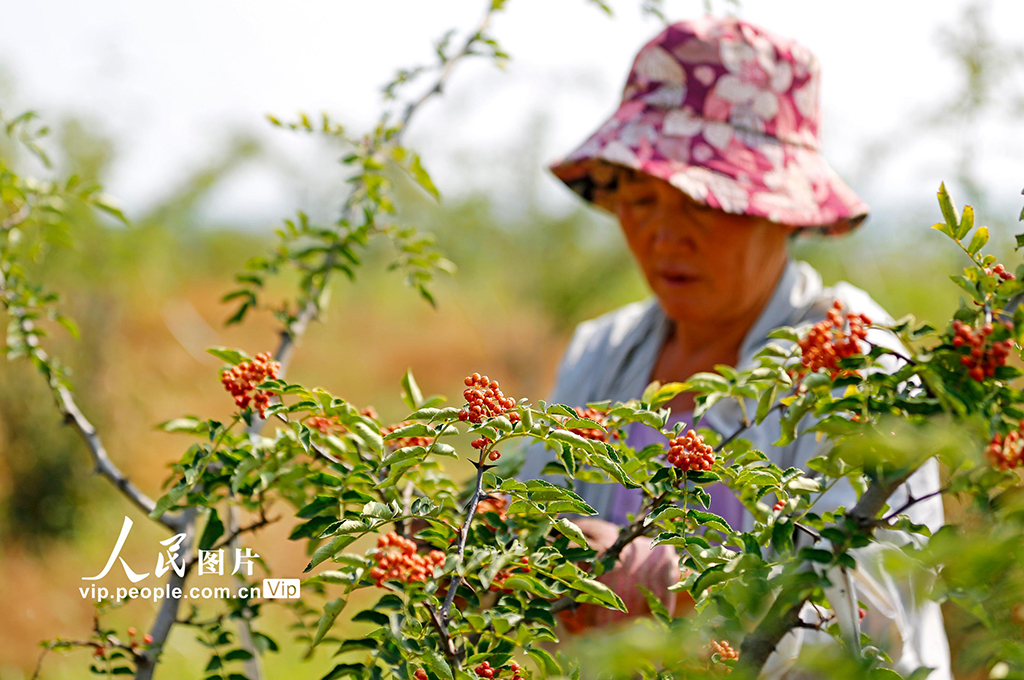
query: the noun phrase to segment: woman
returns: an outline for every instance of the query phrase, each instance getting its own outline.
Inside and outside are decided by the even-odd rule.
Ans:
[[[636,399],[650,381],[678,381],[721,364],[745,368],[776,326],[804,326],[822,320],[836,299],[850,311],[884,322],[892,319],[863,291],[843,282],[827,289],[815,269],[790,257],[787,244],[796,233],[841,234],[863,222],[867,208],[819,154],[818,62],[806,48],[737,19],[704,18],[670,25],[637,54],[617,112],[579,148],[551,168],[555,175],[585,198],[617,216],[628,244],[654,295],[579,325],[562,359],[550,400],[580,407],[591,401]],[[908,589],[896,586],[871,555],[864,554],[856,575],[858,597],[870,606],[863,627],[885,647],[900,672],[926,665],[936,669],[930,678],[950,678],[948,648],[937,603],[912,606]],[[623,554],[617,569],[601,578],[619,592],[634,614],[646,610],[636,583],[658,588],[672,606],[665,588],[678,579],[677,556],[669,546],[650,549],[650,539],[642,539]],[[608,484],[579,483],[576,488],[598,512],[598,517],[578,521],[597,549],[608,547],[640,503],[639,493]],[[782,468],[803,465],[822,450],[813,436],[802,436],[786,447],[772,447],[780,432],[777,413],[744,434]],[[739,406],[732,400],[717,403],[705,413],[699,424],[728,435],[743,422]],[[754,519],[726,488],[713,489],[711,510],[747,531]],[[789,634],[769,663],[773,677],[785,677],[788,658],[820,632],[801,630]],[[899,504],[909,488],[918,498],[939,488],[938,463],[931,461],[889,500]],[[934,497],[911,508],[912,519],[935,530],[944,523],[941,499]],[[553,453],[529,449],[520,478],[537,478]],[[834,486],[819,503],[823,506],[852,505],[856,498],[849,484]],[[669,403],[674,420],[692,421],[693,395],[683,393]],[[664,437],[638,424],[627,440],[635,449]],[[616,619],[584,606],[574,623],[592,626]],[[898,348],[896,339],[877,329],[869,332],[870,342]]]

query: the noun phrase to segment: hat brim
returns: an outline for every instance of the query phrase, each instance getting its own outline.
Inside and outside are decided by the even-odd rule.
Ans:
[[[840,177],[817,150],[723,122],[705,119],[687,112],[652,106],[623,105],[602,127],[567,157],[549,166],[554,175],[591,203],[608,178],[594,176],[594,168],[604,164],[626,167],[665,180],[697,202],[729,213],[759,216],[774,222],[831,235],[843,234],[859,225],[868,215],[868,207]]]

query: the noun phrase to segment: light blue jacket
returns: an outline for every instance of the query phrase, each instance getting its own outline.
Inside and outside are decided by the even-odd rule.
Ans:
[[[624,401],[640,397],[650,378],[662,346],[673,327],[654,295],[578,325],[559,364],[555,385],[547,401],[576,406],[603,400]],[[855,577],[858,598],[874,607],[863,625],[869,633],[883,634],[897,670],[907,672],[923,664],[935,668],[930,680],[950,679],[949,651],[937,603],[915,603],[909,584],[897,584],[879,567],[880,556],[875,548],[876,564],[865,558]],[[741,344],[737,369],[751,367],[755,353],[768,343],[767,333],[781,326],[801,327],[824,319],[835,299],[841,301],[848,312],[867,314],[874,322],[887,323],[893,320],[866,292],[844,282],[825,288],[819,273],[805,262],[790,260],[773,294]],[[744,436],[781,468],[804,467],[808,460],[822,453],[828,442],[817,442],[814,436],[798,436],[793,443],[779,448],[772,445],[780,436],[779,413],[774,410],[762,424],[744,432]],[[921,468],[889,500],[893,508],[905,502],[908,485],[916,498],[940,489],[938,462],[933,460]],[[725,435],[735,431],[742,422],[742,412],[734,400],[722,400],[706,411],[700,424]],[[914,522],[927,525],[935,532],[944,522],[942,500],[936,496],[913,506],[908,512]],[[576,481],[576,491],[603,516],[612,502],[613,485]],[[520,479],[546,478],[539,473],[547,462],[555,460],[554,453],[537,445],[527,449]],[[851,485],[847,481],[835,485],[815,506],[822,511],[840,506],[852,507],[857,498]],[[897,338],[884,331],[871,329],[868,341],[895,349],[902,347]],[[770,677],[785,678],[785,645],[780,645]],[[790,647],[813,635],[813,631],[801,630],[787,637]],[[746,532],[753,527],[753,516],[746,511],[742,528]],[[554,483],[565,483],[562,477],[545,477]],[[894,541],[906,540],[894,535]]]

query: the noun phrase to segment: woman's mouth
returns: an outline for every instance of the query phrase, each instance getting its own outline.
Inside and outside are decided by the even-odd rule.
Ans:
[[[662,272],[658,276],[664,284],[671,287],[682,287],[690,285],[698,281],[698,277],[694,274],[682,272]]]

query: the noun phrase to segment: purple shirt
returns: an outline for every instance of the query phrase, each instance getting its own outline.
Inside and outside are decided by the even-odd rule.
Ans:
[[[709,510],[724,518],[731,527],[738,530],[742,529],[742,521],[745,510],[742,504],[726,486],[716,483],[706,488],[711,498]],[[627,513],[638,513],[643,497],[643,489],[629,489],[617,485],[610,508],[605,519],[621,526],[628,524]],[[630,447],[638,451],[651,444],[667,444],[667,438],[655,429],[635,421],[628,426],[626,442]],[[692,425],[692,412],[671,413],[668,423],[669,428],[681,420]]]

